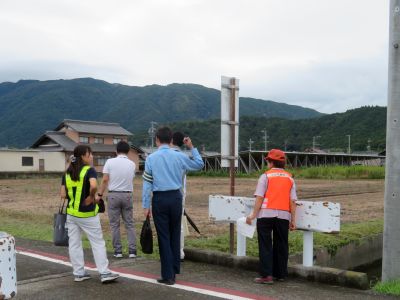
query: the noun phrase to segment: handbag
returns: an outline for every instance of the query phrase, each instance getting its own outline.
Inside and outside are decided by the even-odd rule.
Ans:
[[[146,254],[152,254],[153,252],[153,238],[149,215],[147,215],[146,219],[143,224],[141,231],[140,238],[140,243],[142,248],[142,252]]]
[[[58,213],[54,214],[53,233],[53,241],[55,246],[67,246],[69,245],[68,240],[69,240],[68,235],[68,230],[66,226],[66,224],[67,214],[63,212],[65,203],[65,197],[63,203],[63,204],[59,206],[59,208]]]

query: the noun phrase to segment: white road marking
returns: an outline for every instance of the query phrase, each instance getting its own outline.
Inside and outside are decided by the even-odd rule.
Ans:
[[[226,299],[238,300],[253,299],[251,298],[243,297],[226,293],[214,291],[197,287],[193,287],[182,284],[166,285],[158,283],[156,279],[148,278],[141,276],[131,274],[122,272],[117,272],[120,276],[126,278],[145,282],[164,286],[193,292],[202,294],[221,298]],[[38,254],[26,251],[17,250],[16,253],[38,259],[67,266],[71,266],[71,263],[60,259],[53,258]],[[93,271],[97,271],[97,269],[92,267],[85,266],[85,269]]]

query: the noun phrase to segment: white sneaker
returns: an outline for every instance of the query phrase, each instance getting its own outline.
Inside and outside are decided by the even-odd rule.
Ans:
[[[116,258],[123,258],[123,257],[122,253],[114,253],[113,257],[114,256]]]
[[[138,256],[136,254],[132,253],[130,255],[129,253],[129,258],[135,258]]]
[[[113,281],[117,279],[120,275],[115,273],[111,273],[111,272],[109,273],[101,274],[100,277],[101,282],[104,283]]]
[[[81,282],[86,280],[91,279],[91,278],[90,274],[86,273],[83,275],[75,275],[74,277],[74,281],[77,282]]]

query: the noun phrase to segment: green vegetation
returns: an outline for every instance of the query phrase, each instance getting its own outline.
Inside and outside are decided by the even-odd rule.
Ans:
[[[314,233],[314,245],[315,249],[320,248],[326,248],[330,253],[334,253],[341,247],[350,243],[359,241],[364,238],[370,237],[383,232],[383,220],[379,219],[360,223],[351,223],[342,225],[340,233],[334,234]],[[190,239],[186,239],[186,246],[188,247],[206,249],[224,252],[229,252],[229,240],[228,225],[226,225],[227,229],[227,233],[221,236],[204,238]],[[294,231],[289,234],[289,242],[290,254],[302,253],[303,242],[302,231]],[[257,237],[251,239],[247,239],[247,255],[251,256],[258,257],[258,246]]]
[[[297,178],[320,179],[385,179],[385,168],[377,166],[328,166],[326,167],[314,167],[306,168],[290,169],[289,171]]]
[[[378,282],[373,288],[373,290],[381,294],[386,294],[391,295],[400,296],[400,280],[392,280],[394,281],[382,282]]]
[[[64,119],[74,119],[113,122],[118,122],[125,128],[134,133],[133,141],[137,146],[147,142],[148,135],[147,130],[152,120],[164,124],[186,120],[206,120],[220,118],[220,91],[195,84],[171,84],[166,86],[154,85],[142,87],[120,85],[90,78],[80,78],[82,79],[41,81],[33,80],[21,80],[16,83],[6,82],[0,84],[0,146],[28,147],[47,130],[52,130]],[[265,100],[261,100],[249,98],[241,98],[240,105],[240,115],[275,117],[294,119],[318,117],[323,114],[311,109]],[[144,130],[143,135],[137,134],[140,130]]]
[[[239,141],[239,150],[247,150],[249,146],[248,143],[250,137],[254,142],[252,149],[260,150],[264,149],[264,142],[261,130],[266,129],[269,137],[268,142],[269,149],[274,148],[287,149],[287,151],[302,151],[312,148],[312,144],[313,136],[320,136],[317,141],[321,149],[331,149],[337,151],[347,152],[348,143],[348,139],[347,135],[351,134],[351,147],[352,151],[366,151],[369,139],[371,149],[375,151],[379,152],[385,149],[386,122],[386,107],[363,107],[347,111],[344,113],[338,113],[310,119],[294,120],[278,118],[272,118],[244,115],[240,118]],[[188,121],[170,124],[173,129],[180,130],[189,135],[197,146],[201,149],[203,144],[207,151],[220,151],[220,119],[204,121]],[[148,135],[145,131],[137,135],[138,145],[142,144],[140,139]]]
[[[300,178],[303,179],[373,179],[385,179],[385,168],[378,166],[328,166],[324,167],[315,167],[291,169],[286,169],[293,174],[296,179]],[[229,173],[227,171],[221,170],[219,171],[210,171],[192,172],[187,175],[191,176],[221,177],[229,177]],[[262,171],[258,172],[254,172],[250,174],[244,173],[237,173],[235,177],[256,178],[263,172]]]

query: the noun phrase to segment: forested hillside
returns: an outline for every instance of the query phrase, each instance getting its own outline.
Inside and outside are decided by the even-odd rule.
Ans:
[[[22,80],[16,83],[5,82],[0,84],[0,146],[21,147],[29,147],[44,131],[53,129],[64,119],[75,119],[96,121],[117,122],[130,131],[135,132],[147,129],[150,125],[150,121],[155,121],[162,124],[180,121],[214,119],[220,117],[220,91],[195,84],[171,84],[166,86],[154,85],[141,87],[112,84],[103,81],[90,78],[44,81],[30,80]],[[274,117],[293,119],[311,118],[323,115],[312,109],[270,101],[248,98],[241,98],[240,105],[240,115]]]

